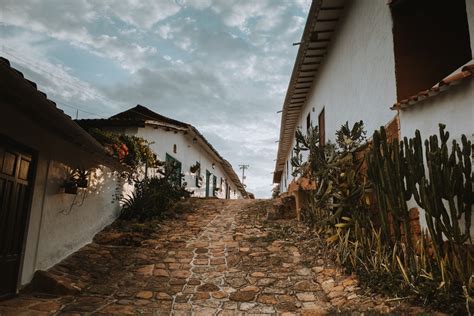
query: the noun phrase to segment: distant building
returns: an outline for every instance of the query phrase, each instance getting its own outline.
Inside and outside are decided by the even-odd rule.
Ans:
[[[36,270],[46,270],[86,244],[90,242],[95,234],[113,221],[119,214],[120,209],[118,203],[112,203],[115,194],[125,192],[127,188],[113,171],[122,171],[124,167],[116,160],[106,155],[104,147],[61,111],[41,92],[37,90],[36,84],[24,78],[21,72],[11,68],[8,60],[0,57],[0,250],[0,299],[15,294],[20,288],[30,282]],[[75,194],[66,194],[63,185],[68,176],[68,168],[85,168],[91,171],[87,188],[82,188]]]
[[[115,115],[107,119],[86,119],[76,121],[85,128],[97,128],[122,134],[138,136],[150,141],[152,150],[157,154],[159,160],[166,161],[175,161],[180,167],[180,172],[184,174],[184,181],[188,190],[193,192],[194,197],[215,197],[225,199],[236,199],[248,197],[245,189],[229,162],[225,160],[197,129],[191,125],[160,115],[141,105],[137,106]],[[148,173],[153,171],[148,169]]]

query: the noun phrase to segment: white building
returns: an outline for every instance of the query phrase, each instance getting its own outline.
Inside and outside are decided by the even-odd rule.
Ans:
[[[156,113],[141,105],[137,106],[115,115],[108,119],[86,119],[77,121],[80,125],[86,128],[94,127],[123,134],[141,137],[151,142],[150,148],[157,154],[159,160],[165,161],[172,160],[176,161],[180,167],[188,190],[192,192],[194,197],[216,197],[226,199],[232,199],[247,198],[247,193],[232,167],[205,138],[196,128],[189,124],[174,120]],[[199,164],[199,169],[196,173],[190,168]]]
[[[120,211],[118,203],[112,203],[115,193],[126,193],[127,188],[113,171],[123,171],[123,166],[114,159],[106,155],[105,148],[56,107],[55,103],[47,99],[46,95],[36,89],[36,84],[25,79],[21,73],[10,67],[9,60],[0,58],[0,235],[0,298],[13,295],[23,286],[30,282],[36,270],[46,270],[91,241],[96,233],[115,220]],[[62,187],[67,176],[67,168],[85,168],[92,171],[87,188],[82,189],[76,194],[66,194]]]
[[[472,82],[463,88],[453,88],[446,97],[436,97],[411,110],[405,107],[394,107],[401,110],[400,115],[389,108],[394,104],[413,102],[410,98],[430,89],[444,78],[466,65],[472,63],[474,44],[474,0],[454,0],[449,2],[424,0],[414,1],[393,0],[388,2],[368,0],[313,0],[299,48],[283,107],[278,151],[273,183],[279,184],[280,192],[286,192],[290,183],[294,180],[291,174],[291,163],[292,149],[295,144],[295,132],[298,127],[304,130],[310,125],[318,126],[322,143],[335,139],[335,131],[347,121],[351,124],[362,119],[369,136],[381,126],[389,125],[397,130],[401,128],[401,136],[413,136],[416,127],[426,136],[437,133],[438,123],[443,123],[458,136],[462,133],[472,136],[474,99],[472,92]]]

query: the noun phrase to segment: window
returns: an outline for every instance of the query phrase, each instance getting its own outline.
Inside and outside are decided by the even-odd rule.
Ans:
[[[395,1],[391,7],[391,11],[393,23],[393,32],[396,82],[397,86],[397,97],[399,101],[407,98],[419,92],[430,88],[462,65],[471,60],[471,52],[469,32],[466,9],[466,0],[435,1],[431,0],[412,0],[410,1]]]
[[[177,146],[175,143],[173,146],[173,153],[175,153],[176,155],[177,151]]]
[[[318,117],[318,121],[319,137],[319,141],[320,145],[325,145],[325,140],[326,142],[325,135],[325,108],[323,108]]]
[[[308,132],[311,126],[311,117],[310,112],[309,112],[306,118],[306,129]]]

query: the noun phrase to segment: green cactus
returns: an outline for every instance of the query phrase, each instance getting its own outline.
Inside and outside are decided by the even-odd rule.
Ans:
[[[417,173],[413,173],[408,167],[413,158],[410,147],[395,139],[391,143],[387,139],[385,130],[382,126],[380,130],[375,132],[373,138],[373,146],[371,151],[368,155],[369,174],[369,178],[373,183],[375,188],[379,210],[380,219],[382,226],[385,240],[391,243],[402,240],[402,235],[405,236],[408,258],[406,258],[410,265],[414,265],[414,247],[411,237],[411,231],[409,214],[409,210],[407,206],[407,201],[411,199]],[[387,221],[390,213],[392,215],[395,240],[392,240],[389,227]]]
[[[373,146],[367,157],[369,168],[369,177],[375,190],[378,202],[380,217],[385,236],[391,243],[401,242],[399,228],[402,224],[405,236],[409,237],[409,215],[406,202],[413,197],[416,202],[425,212],[426,221],[433,245],[434,255],[439,269],[443,267],[449,271],[451,281],[467,284],[472,273],[472,254],[464,244],[468,241],[472,242],[470,235],[470,230],[472,218],[472,206],[474,202],[472,164],[473,145],[466,136],[462,135],[460,144],[454,140],[448,147],[449,133],[445,131],[445,125],[439,124],[439,138],[435,135],[429,137],[424,143],[424,152],[420,132],[417,130],[413,139],[404,138],[400,143],[396,140],[388,144],[384,128],[375,132],[373,136]],[[395,240],[390,240],[390,234],[386,222],[389,211],[394,217]],[[408,251],[408,260],[412,263],[413,251]],[[411,240],[407,239],[408,248],[412,247]],[[460,219],[464,219],[464,228],[460,223]]]

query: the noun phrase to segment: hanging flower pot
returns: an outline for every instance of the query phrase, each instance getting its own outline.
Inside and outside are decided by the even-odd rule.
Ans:
[[[89,173],[87,170],[83,169],[78,169],[76,173],[76,179],[77,177],[76,183],[77,181],[77,187],[82,188],[87,188],[88,186],[88,179]]]
[[[78,184],[76,182],[72,181],[69,181],[64,184],[64,193],[69,194],[77,194],[78,188]]]

